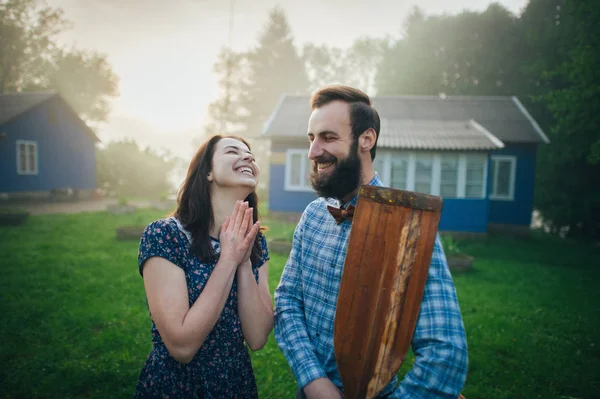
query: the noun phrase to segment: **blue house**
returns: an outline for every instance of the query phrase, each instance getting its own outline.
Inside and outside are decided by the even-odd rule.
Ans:
[[[373,97],[373,102],[381,117],[381,128],[375,161],[375,169],[386,186],[401,189],[443,196],[444,202],[440,223],[440,231],[483,233],[490,227],[527,227],[531,224],[535,178],[536,152],[539,144],[549,143],[547,136],[516,97],[413,96]],[[281,100],[265,127],[263,137],[271,141],[271,154],[269,176],[269,207],[272,212],[301,212],[316,196],[309,182],[311,165],[308,159],[307,125],[310,113],[308,96],[286,95]]]
[[[20,93],[0,95],[0,193],[5,198],[26,198],[45,197],[67,191],[76,195],[90,193],[96,188],[96,168],[95,143],[99,141],[95,134],[64,100],[59,94],[51,92],[42,93]]]

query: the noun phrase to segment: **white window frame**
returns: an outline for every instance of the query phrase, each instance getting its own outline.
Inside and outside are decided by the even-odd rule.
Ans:
[[[286,152],[284,187],[285,191],[308,192],[314,191],[307,178],[308,169],[310,165],[310,161],[308,158],[308,150],[304,149],[288,149]],[[292,170],[292,159],[294,155],[301,155],[301,166],[300,175],[302,183],[300,185],[292,184],[291,172]]]
[[[486,199],[488,183],[488,165],[489,157],[487,153],[458,153],[458,168],[457,191],[456,197],[447,197],[450,199]],[[482,160],[483,172],[483,181],[481,197],[466,197],[466,188],[467,160],[470,156],[476,154],[480,154],[485,156]],[[440,195],[441,185],[441,163],[442,157],[445,152],[424,153],[420,151],[420,154],[433,155],[432,176],[430,192],[433,195]],[[396,152],[388,150],[377,153],[377,158],[381,157],[383,168],[378,171],[380,177],[384,185],[391,187],[391,159]],[[415,177],[417,153],[415,152],[402,151],[402,156],[406,156],[408,160],[408,168],[407,185],[406,190],[411,191],[415,191]]]
[[[517,161],[517,156],[501,155],[491,155],[491,163],[496,163],[500,161],[504,162],[507,161],[510,163],[509,190],[508,195],[499,195],[496,193],[498,181],[498,175],[499,169],[497,165],[494,165],[493,169],[495,173],[491,177],[490,198],[491,200],[514,201],[516,175]]]
[[[456,188],[456,195],[451,197],[444,197],[449,199],[456,198],[460,198],[461,192],[461,181],[462,183],[462,197],[464,197],[465,184],[466,174],[461,180],[461,158],[461,154],[452,153],[448,153],[448,155],[456,155],[457,167],[456,171],[457,175],[455,190]],[[442,160],[445,154],[446,153],[436,153],[435,157],[439,158],[439,163],[435,160],[433,161],[439,164],[439,181],[438,186],[437,195],[441,195],[442,175]]]
[[[37,175],[39,168],[39,162],[37,142],[29,140],[16,140],[16,166],[17,174],[22,175]],[[26,169],[24,170],[21,169],[21,157],[20,146],[25,144],[26,152],[25,157]],[[34,149],[33,152],[35,163],[35,168],[31,168],[31,165],[29,165],[29,149],[32,145]]]
[[[483,181],[481,195],[480,197],[466,197],[467,173],[467,161],[468,157],[472,155],[475,156],[480,154],[474,153],[476,154],[464,154],[460,157],[464,160],[464,183],[462,186],[463,191],[461,194],[463,195],[459,198],[472,199],[482,199],[486,198],[487,191],[488,187],[487,183],[488,179],[488,171],[489,157],[486,153],[482,160],[483,171],[483,175],[482,177]]]

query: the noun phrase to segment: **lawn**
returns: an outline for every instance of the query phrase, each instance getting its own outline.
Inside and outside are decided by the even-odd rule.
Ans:
[[[115,216],[104,213],[34,216],[24,226],[0,228],[0,313],[2,317],[0,359],[0,398],[112,398],[132,396],[138,375],[151,345],[149,331],[150,323],[145,301],[142,281],[137,270],[137,241],[121,242],[115,240],[115,226],[132,223],[147,223],[161,216],[157,212],[143,211],[131,216]],[[463,392],[466,398],[600,398],[600,248],[541,236],[524,239],[491,236],[484,240],[459,242],[460,248],[475,257],[474,270],[454,277],[468,336],[470,365],[467,383]],[[252,355],[260,396],[264,398],[294,398],[295,381],[272,336],[266,347]],[[286,259],[273,253],[270,265],[270,288],[275,289]],[[289,238],[294,226],[267,221],[271,228],[267,235]],[[407,362],[400,373],[411,368]]]

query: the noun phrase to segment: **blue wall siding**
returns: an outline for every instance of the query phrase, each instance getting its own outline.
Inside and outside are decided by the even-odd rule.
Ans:
[[[8,137],[0,142],[0,192],[41,191],[64,188],[91,189],[96,187],[96,169],[95,144],[93,140],[75,118],[76,117],[59,98],[55,98],[31,110],[2,126],[0,130],[6,133]],[[37,142],[38,160],[38,175],[17,175],[17,149],[16,140],[29,140]]]
[[[299,191],[285,191],[285,165],[280,164],[270,166],[269,203],[269,208],[271,211],[284,212],[303,212],[306,206],[317,197],[314,191],[307,192]]]
[[[496,200],[490,199],[489,223],[497,224],[530,225],[533,207],[533,203],[535,180],[536,152],[538,146],[530,144],[524,145],[508,145],[502,150],[493,152],[492,155],[511,155],[517,157],[516,164],[514,199],[510,201]],[[490,181],[490,191],[491,189],[491,179]]]
[[[445,199],[443,209],[440,221],[440,230],[447,231],[485,232],[487,227],[487,220],[489,207],[487,199],[474,200],[468,199]],[[286,212],[302,212],[309,203],[316,198],[315,192],[297,192],[285,191],[284,187],[285,165],[271,165],[270,172],[269,199],[269,207],[271,211]]]
[[[443,231],[468,232],[478,233],[487,231],[487,225],[489,206],[487,199],[444,199],[443,207],[438,230]]]

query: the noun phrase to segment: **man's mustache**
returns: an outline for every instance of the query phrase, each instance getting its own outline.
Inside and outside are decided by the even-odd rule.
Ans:
[[[337,160],[337,158],[333,156],[329,155],[330,156],[322,156],[315,158],[311,161],[314,163],[312,164],[316,166],[317,163],[323,163],[336,162]]]

